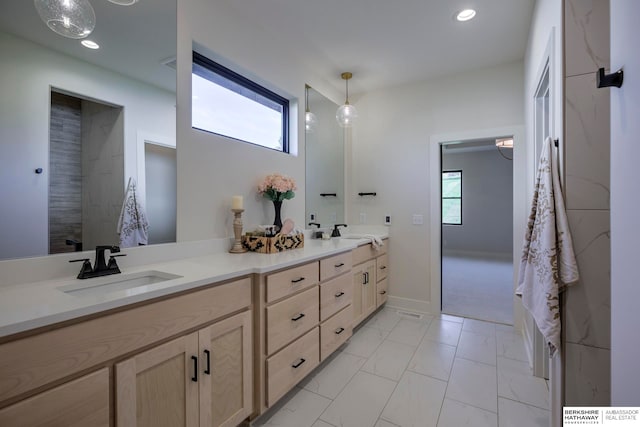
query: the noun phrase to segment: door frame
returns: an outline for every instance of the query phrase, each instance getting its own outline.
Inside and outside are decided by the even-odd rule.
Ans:
[[[440,134],[430,136],[429,147],[430,209],[430,278],[431,288],[430,309],[432,313],[441,314],[441,281],[442,277],[441,266],[441,190],[440,186],[441,176],[441,147],[443,143],[476,139],[489,139],[497,136],[512,135],[514,139],[513,158],[513,254],[514,262],[520,258],[521,248],[527,215],[527,207],[528,201],[525,196],[526,188],[526,157],[525,134],[524,126],[519,125],[505,127],[471,130]],[[514,268],[513,277],[513,311],[514,327],[518,330],[522,329],[523,308],[520,299],[514,295],[517,282],[517,268]]]

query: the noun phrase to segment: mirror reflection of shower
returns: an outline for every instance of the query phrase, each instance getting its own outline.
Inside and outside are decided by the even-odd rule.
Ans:
[[[122,107],[109,105],[56,91],[51,91],[49,162],[49,254],[91,249],[98,244],[118,241],[116,230],[118,214],[121,208],[124,195],[124,124]]]

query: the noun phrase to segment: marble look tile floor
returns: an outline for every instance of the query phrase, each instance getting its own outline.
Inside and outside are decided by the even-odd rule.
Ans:
[[[481,321],[446,315],[436,316],[425,315],[416,319],[398,313],[393,308],[384,308],[370,317],[354,333],[353,337],[264,415],[253,422],[251,426],[288,427],[507,427],[545,427],[549,426],[548,387],[545,380],[532,376],[526,357],[523,339],[512,327]]]

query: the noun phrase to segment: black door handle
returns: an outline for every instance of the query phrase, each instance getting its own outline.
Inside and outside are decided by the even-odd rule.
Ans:
[[[294,369],[297,368],[303,364],[306,360],[304,358],[300,358],[300,361],[299,362],[292,365],[292,366]]]
[[[210,369],[210,351],[208,350],[204,350],[204,352],[206,356],[206,368],[204,371],[205,374],[209,375],[211,374]]]
[[[341,327],[339,328],[335,331],[335,334],[339,334],[338,335],[342,333],[345,329]]]
[[[192,361],[193,359],[194,365],[194,374],[192,378],[190,379],[194,382],[197,382],[198,380],[198,360],[197,356],[191,356]]]
[[[297,321],[306,316],[305,315],[304,313],[300,313],[299,315],[291,319],[293,321]]]
[[[344,295],[344,292],[340,292],[334,295],[336,296],[334,297],[338,298]]]

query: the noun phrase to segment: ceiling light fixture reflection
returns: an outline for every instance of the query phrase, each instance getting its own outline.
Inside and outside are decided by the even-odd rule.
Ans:
[[[47,26],[53,31],[65,37],[75,39],[81,39],[86,37],[92,32],[95,27],[96,19],[94,10],[88,0],[34,0],[35,7],[40,17]]]
[[[125,6],[129,6],[134,4],[138,2],[138,0],[108,0],[112,3],[119,5]]]
[[[317,119],[314,113],[310,112],[309,95],[309,89],[312,88],[308,85],[305,85],[305,107],[306,105],[305,114],[305,129],[307,133],[312,133],[315,131],[317,124]]]
[[[348,91],[348,82],[352,77],[352,72],[345,72],[341,74],[341,78],[345,80],[346,84],[346,97],[345,104],[339,107],[336,114],[336,118],[340,126],[344,128],[348,128],[352,126],[354,120],[358,118],[358,113],[355,107],[349,104]]]
[[[91,40],[85,39],[86,40],[82,40],[81,43],[84,47],[91,49],[99,49],[100,45],[95,42]]]
[[[476,16],[476,11],[472,9],[466,9],[457,13],[456,18],[457,21],[463,22],[468,21],[472,19]]]

